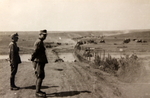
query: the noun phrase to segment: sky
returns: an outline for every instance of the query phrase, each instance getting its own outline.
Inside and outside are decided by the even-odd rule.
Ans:
[[[150,29],[150,0],[0,0],[0,31],[37,31],[42,29],[46,29],[49,31],[91,31],[112,30],[122,30],[143,29]]]

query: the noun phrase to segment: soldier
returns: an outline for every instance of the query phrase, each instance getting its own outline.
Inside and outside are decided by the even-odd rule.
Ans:
[[[35,43],[34,44],[34,51],[31,57],[31,61],[33,62],[35,71],[35,74],[37,78],[36,83],[36,96],[39,97],[44,96],[47,94],[39,89],[41,89],[42,82],[45,77],[45,73],[44,68],[46,63],[48,63],[47,57],[46,54],[46,49],[43,42],[46,38],[47,36],[47,30],[41,30],[39,36],[39,37]]]
[[[10,49],[9,53],[9,57],[11,69],[11,73],[10,82],[11,90],[19,90],[19,86],[18,88],[15,84],[15,76],[17,72],[18,68],[18,64],[22,62],[21,61],[19,54],[19,47],[18,47],[16,42],[17,42],[19,38],[18,37],[18,33],[14,33],[16,34],[12,34],[11,37],[12,40],[9,45],[9,49]]]

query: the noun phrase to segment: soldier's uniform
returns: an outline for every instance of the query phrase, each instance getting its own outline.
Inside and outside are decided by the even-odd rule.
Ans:
[[[18,48],[17,44],[13,39],[14,37],[18,37],[18,36],[17,32],[16,34],[12,34],[11,36],[12,38],[12,42],[10,42],[9,47],[9,58],[10,62],[11,70],[10,82],[11,90],[18,90],[19,89],[15,84],[15,76],[17,72],[18,68],[18,64],[22,62],[21,61],[19,54],[19,46]]]
[[[35,48],[31,58],[31,61],[34,61],[34,70],[35,68],[37,78],[45,79],[43,78],[45,78],[45,74],[44,69],[46,63],[48,63],[47,57],[46,54],[45,50],[46,52],[46,49],[42,40],[39,39],[38,38],[34,44],[34,48]]]
[[[46,63],[48,63],[47,57],[46,54],[46,49],[44,45],[43,40],[42,41],[39,37],[39,40],[38,38],[34,44],[34,51],[31,57],[31,61],[33,61],[34,65],[35,73],[37,78],[36,85],[36,94],[41,93],[46,93],[44,92],[43,92],[39,89],[41,89],[42,82],[45,77],[45,73],[44,68]],[[41,31],[40,35],[43,34],[47,35],[47,31]]]

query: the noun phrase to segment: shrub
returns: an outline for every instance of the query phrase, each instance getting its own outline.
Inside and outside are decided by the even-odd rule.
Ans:
[[[104,59],[100,58],[99,55],[96,56],[94,61],[95,65],[99,66],[100,69],[105,71],[109,73],[114,73],[118,70],[119,66],[119,64],[116,58],[112,58],[108,53],[108,57],[107,57]]]

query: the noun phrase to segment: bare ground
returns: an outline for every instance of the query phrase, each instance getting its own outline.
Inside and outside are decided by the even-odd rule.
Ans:
[[[148,59],[145,60],[144,68],[145,68],[144,72],[143,72],[145,76],[143,78],[143,74],[140,76],[136,83],[125,83],[121,82],[115,77],[107,73],[103,72],[98,69],[94,69],[87,64],[79,62],[60,62],[56,63],[54,62],[57,57],[51,52],[50,51],[52,50],[48,50],[49,62],[46,66],[45,68],[46,76],[43,82],[42,90],[46,92],[47,94],[46,96],[49,98],[53,97],[54,98],[58,98],[56,97],[63,98],[150,98],[150,77],[149,79],[150,71],[150,60]],[[21,64],[19,66],[18,72],[16,76],[16,85],[21,87],[21,89],[17,91],[11,91],[10,89],[9,82],[10,72],[10,68],[9,64],[5,61],[1,59],[0,68],[0,98],[35,98],[35,83],[36,77],[35,79],[34,73],[32,69],[32,63],[30,62],[24,62]]]

